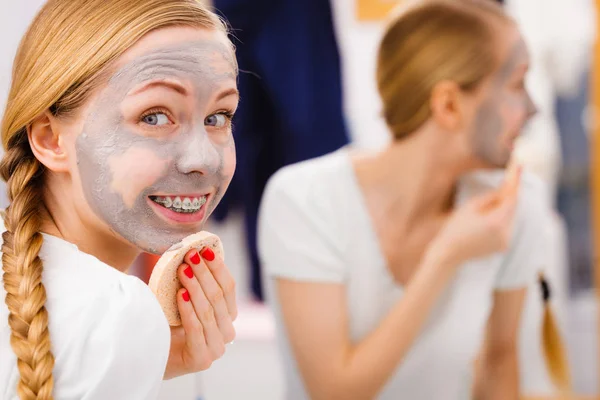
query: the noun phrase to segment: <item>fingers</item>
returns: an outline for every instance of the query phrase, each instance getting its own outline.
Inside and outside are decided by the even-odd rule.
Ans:
[[[513,163],[509,167],[506,173],[505,180],[501,190],[502,190],[504,196],[516,196],[519,190],[522,172],[522,168],[519,164]]]
[[[200,253],[213,276],[223,292],[229,314],[232,320],[236,319],[238,314],[236,298],[236,293],[235,282],[230,272],[221,257],[217,257],[210,248],[205,248]]]
[[[477,211],[482,212],[487,212],[489,211],[498,205],[501,199],[501,194],[499,190],[494,190],[478,196],[473,199],[471,204]]]
[[[513,228],[518,206],[518,202],[521,174],[521,168],[517,166],[513,166],[507,173],[506,180],[502,188],[502,196],[498,205],[489,215],[491,224],[497,227],[502,239],[504,248],[510,245],[512,237]]]
[[[501,202],[497,210],[498,218],[506,219],[507,221],[511,221],[515,214],[518,202],[518,195],[521,184],[522,166],[513,163],[507,172],[505,182],[501,190],[502,194]]]
[[[511,194],[510,196],[503,198],[500,204],[493,212],[494,215],[492,217],[502,223],[510,227],[515,216],[517,208],[518,203],[517,196]]]
[[[235,330],[233,326],[232,320],[226,300],[225,293],[211,272],[203,259],[199,257],[197,252],[191,251],[186,258],[191,266],[193,273],[200,285],[202,291],[213,309],[215,318],[218,326],[223,336],[223,340],[228,343],[234,340],[235,336]],[[188,272],[187,278],[193,274]],[[218,261],[213,258],[213,262]]]
[[[183,286],[189,293],[190,302],[193,307],[198,323],[202,326],[204,338],[209,352],[213,359],[221,358],[225,351],[225,343],[215,317],[215,311],[206,296],[200,284],[199,280],[195,278],[193,271],[189,265],[183,264],[179,268],[178,272],[179,278]],[[197,332],[197,329],[193,331],[191,332]],[[186,329],[186,334],[189,332]]]
[[[185,345],[188,349],[187,354],[199,355],[200,359],[195,361],[193,367],[198,370],[203,370],[209,368],[212,362],[210,358],[205,356],[208,354],[208,348],[205,340],[203,327],[198,318],[189,297],[189,293],[187,289],[180,289],[177,294],[177,303],[181,318],[183,328],[185,332]]]
[[[490,212],[494,211],[498,208],[502,208],[501,212],[509,213],[515,209],[520,185],[522,170],[521,166],[516,164],[512,164],[507,171],[503,185],[498,190],[494,190],[480,196],[473,200],[475,206],[479,211],[486,212]]]

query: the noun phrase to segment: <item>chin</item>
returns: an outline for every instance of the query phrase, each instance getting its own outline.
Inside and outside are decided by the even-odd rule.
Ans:
[[[511,151],[501,153],[497,154],[492,157],[488,157],[485,159],[479,159],[477,168],[482,169],[503,169],[507,168],[511,160]]]
[[[165,253],[168,249],[177,243],[181,242],[186,237],[199,232],[203,229],[200,226],[197,230],[182,232],[173,233],[166,235],[164,240],[154,242],[146,241],[137,241],[134,245],[139,249],[144,252],[160,256]]]

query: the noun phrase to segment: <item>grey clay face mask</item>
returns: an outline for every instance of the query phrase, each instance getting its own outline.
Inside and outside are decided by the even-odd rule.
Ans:
[[[83,192],[92,210],[116,233],[146,252],[161,253],[186,236],[200,230],[203,223],[220,201],[235,169],[235,149],[230,130],[213,134],[207,131],[218,118],[210,115],[220,112],[210,108],[218,89],[231,81],[235,84],[236,68],[231,51],[223,44],[213,41],[199,41],[179,44],[157,50],[137,58],[120,69],[112,78],[92,106],[82,132],[76,142],[76,153]],[[125,115],[123,105],[136,89],[150,82],[169,81],[185,82],[192,100],[180,101],[181,106],[176,114],[177,126],[168,134],[153,135],[151,126],[136,127],[137,121]],[[196,224],[176,224],[158,215],[148,196],[185,195],[203,194],[211,192],[203,221]],[[152,106],[164,106],[159,101]]]
[[[493,81],[490,92],[479,107],[476,114],[474,138],[474,146],[477,156],[486,162],[496,167],[505,167],[510,158],[510,149],[501,149],[501,137],[505,130],[506,121],[501,112],[502,108],[517,110],[521,110],[526,114],[530,114],[535,107],[526,91],[518,95],[508,93],[503,89],[520,63],[527,59],[527,49],[524,41],[519,41],[511,50],[509,57],[501,67]]]

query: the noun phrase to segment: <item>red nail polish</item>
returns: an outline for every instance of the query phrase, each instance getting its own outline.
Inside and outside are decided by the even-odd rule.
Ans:
[[[195,252],[190,258],[191,262],[196,265],[198,265],[200,262],[201,261],[198,252]]]
[[[185,302],[189,302],[190,300],[189,292],[187,290],[182,293],[182,297]]]
[[[184,269],[184,274],[189,278],[193,278],[194,276],[194,274],[192,268],[188,266],[188,267]]]
[[[208,261],[212,261],[215,259],[215,255],[211,248],[205,248],[202,252],[202,257]]]

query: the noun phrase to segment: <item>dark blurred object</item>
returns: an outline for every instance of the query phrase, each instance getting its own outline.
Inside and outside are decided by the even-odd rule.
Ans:
[[[559,98],[556,104],[557,116],[561,134],[563,166],[559,188],[558,210],[563,216],[567,226],[569,242],[569,257],[570,273],[569,280],[571,293],[583,290],[590,289],[593,285],[591,230],[590,176],[589,171],[590,167],[589,140],[583,122],[582,110],[587,108],[589,93],[589,77],[586,73],[585,83],[581,85],[581,91],[573,98]]]
[[[257,210],[268,178],[282,166],[312,158],[334,151],[349,142],[343,119],[340,63],[329,1],[315,0],[214,0],[215,9],[231,24],[240,69],[239,86],[241,101],[234,122],[234,134],[237,150],[238,167],[230,188],[214,215],[217,221],[223,221],[231,209],[238,208],[244,211],[249,254],[252,266],[251,281],[252,290],[257,299],[262,299],[259,264],[256,247]]]

